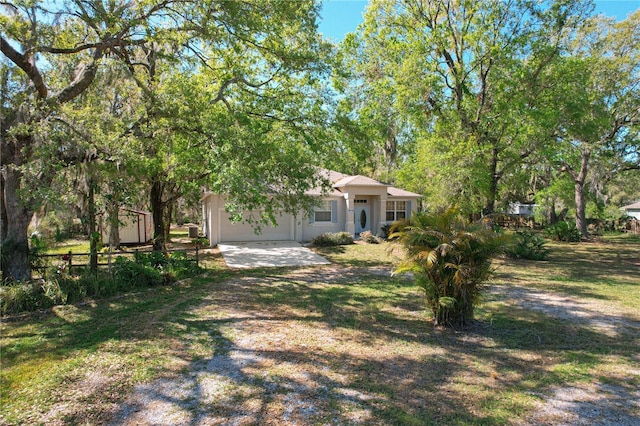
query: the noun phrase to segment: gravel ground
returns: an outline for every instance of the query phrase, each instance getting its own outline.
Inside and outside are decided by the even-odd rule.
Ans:
[[[349,424],[370,424],[377,396],[349,388],[343,371],[333,371],[321,362],[309,363],[309,356],[296,358],[296,354],[312,352],[314,343],[329,351],[336,337],[326,324],[307,320],[298,322],[279,317],[278,312],[259,312],[225,302],[224,313],[232,338],[222,335],[213,336],[217,341],[217,350],[213,357],[190,364],[190,368],[179,375],[139,386],[120,408],[113,425],[214,425],[277,424],[281,425],[336,424],[330,400],[338,398],[351,406]],[[543,398],[536,411],[520,424],[531,425],[640,425],[640,389],[595,382],[567,387],[556,387],[538,397]],[[636,329],[640,334],[640,323],[626,318],[612,316],[597,300],[583,299],[515,286],[492,286],[489,291],[493,299],[505,299],[510,303],[564,320],[576,321],[610,335],[615,335],[620,327]],[[291,278],[306,281],[334,279],[362,272],[339,267],[304,269],[290,272]],[[264,375],[266,369],[283,371],[275,376]],[[300,333],[307,333],[303,344],[296,340]],[[275,347],[279,348],[280,355],[266,354]],[[379,275],[389,271],[377,269],[370,272]],[[235,284],[250,285],[246,280]],[[640,375],[637,369],[630,374]]]
[[[549,394],[541,395],[544,399],[537,410],[525,424],[530,425],[563,425],[640,426],[640,389],[632,387],[616,386],[597,382],[567,387],[554,387]],[[582,298],[578,300],[574,297],[517,286],[493,286],[489,289],[493,296],[523,308],[543,313],[559,320],[583,324],[609,336],[616,337],[622,328],[627,332],[634,329],[640,337],[640,322],[612,314],[603,303],[595,299]],[[637,355],[638,368],[630,373],[640,377],[640,354]]]

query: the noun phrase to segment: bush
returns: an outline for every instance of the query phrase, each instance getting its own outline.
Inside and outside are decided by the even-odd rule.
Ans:
[[[351,234],[347,232],[339,232],[337,233],[324,233],[317,236],[313,238],[311,242],[313,246],[320,247],[332,246],[345,245],[353,244],[354,240]]]
[[[160,253],[154,252],[139,254],[136,260],[131,260],[124,257],[117,257],[112,267],[112,275],[105,270],[92,271],[88,268],[83,270],[78,274],[70,274],[65,264],[60,265],[57,269],[53,268],[47,276],[54,277],[49,280],[32,281],[27,283],[16,283],[12,285],[4,285],[0,287],[0,313],[5,314],[10,314],[47,308],[60,304],[80,302],[88,297],[105,297],[142,288],[152,287],[171,283],[197,272],[198,268],[188,257],[186,252],[177,252],[167,255]]]
[[[41,280],[35,280],[27,282],[16,283],[9,285],[4,285],[0,286],[0,312],[4,315],[36,310],[48,308],[66,302],[66,296],[56,282],[48,282]]]
[[[506,251],[507,256],[511,258],[518,259],[541,260],[545,260],[548,255],[549,251],[545,246],[546,242],[541,236],[529,230],[520,230],[515,232],[515,238],[512,245],[507,246]]]
[[[411,272],[416,282],[425,292],[427,303],[432,312],[435,324],[449,326],[466,324],[473,320],[474,307],[480,296],[482,285],[492,274],[491,259],[502,252],[509,238],[507,234],[498,234],[480,224],[469,223],[457,209],[451,208],[437,213],[415,213],[410,220],[394,229],[394,233],[407,252],[407,259],[395,272]]]
[[[565,221],[561,221],[553,225],[548,226],[545,230],[545,235],[549,238],[555,241],[573,242],[577,242],[581,241],[582,236],[580,231],[575,227],[575,225]]]
[[[391,232],[391,230],[392,224],[384,224],[381,228],[380,233],[381,231],[381,238],[385,240],[387,240],[388,239]]]
[[[155,256],[145,256],[145,262],[159,262],[151,268],[147,263],[132,261],[123,257],[118,257],[112,267],[113,279],[118,283],[118,287],[122,290],[134,289],[144,287],[151,287],[160,285],[164,283],[164,279],[160,270],[161,264],[161,259],[155,259]]]
[[[360,240],[366,243],[371,244],[378,244],[382,242],[382,239],[373,234],[369,231],[365,231],[359,234]]]

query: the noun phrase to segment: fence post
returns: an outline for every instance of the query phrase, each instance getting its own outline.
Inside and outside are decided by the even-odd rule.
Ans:
[[[197,245],[195,249],[195,253],[196,267],[200,266],[199,265],[199,249]]]
[[[68,255],[68,264],[69,272],[71,271],[72,263],[72,252],[73,251],[69,250]]]
[[[138,262],[138,253],[139,249],[136,248],[134,254],[134,260],[137,264]]]

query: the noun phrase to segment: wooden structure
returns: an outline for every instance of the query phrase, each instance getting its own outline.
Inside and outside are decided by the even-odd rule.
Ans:
[[[153,226],[153,220],[150,212],[138,210],[121,208],[119,212],[119,231],[120,243],[124,245],[130,245],[145,244],[152,240],[154,231]],[[110,229],[108,221],[103,219],[100,224],[100,228],[103,244],[109,245],[109,233]]]

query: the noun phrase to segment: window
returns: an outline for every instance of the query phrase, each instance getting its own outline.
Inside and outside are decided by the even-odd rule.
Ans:
[[[386,201],[386,221],[393,221],[400,220],[406,218],[407,205],[407,201]]]
[[[332,222],[332,205],[331,200],[323,200],[320,205],[315,208],[314,213],[314,222]]]

